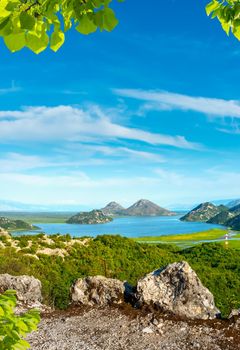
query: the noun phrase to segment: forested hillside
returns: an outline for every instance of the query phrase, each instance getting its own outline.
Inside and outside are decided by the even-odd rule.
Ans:
[[[150,245],[137,243],[132,240],[118,236],[99,236],[94,239],[85,239],[73,241],[69,236],[51,236],[51,248],[65,251],[64,256],[44,254],[36,251],[37,244],[47,248],[50,244],[41,236],[18,237],[22,250],[17,251],[12,247],[0,248],[0,273],[7,273],[15,275],[28,274],[40,279],[42,283],[45,302],[60,308],[67,308],[69,301],[69,289],[74,280],[82,276],[95,275],[101,275],[126,280],[134,286],[138,279],[149,272],[173,262],[184,260],[188,261],[195,270],[204,284],[214,295],[218,307],[225,316],[231,309],[240,307],[240,282],[239,278],[240,268],[240,258],[239,251],[231,248],[226,248],[217,243],[205,244],[181,251],[173,245],[159,244]],[[29,244],[29,239],[33,248],[26,248]]]

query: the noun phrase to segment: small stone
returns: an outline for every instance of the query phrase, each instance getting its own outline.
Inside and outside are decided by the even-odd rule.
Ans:
[[[149,327],[147,327],[143,329],[142,332],[147,334],[151,334],[155,332]]]
[[[151,320],[151,322],[153,325],[158,326],[159,323],[157,319],[153,318],[155,319]]]
[[[230,314],[228,318],[229,319],[236,318],[240,316],[240,309],[233,309]]]

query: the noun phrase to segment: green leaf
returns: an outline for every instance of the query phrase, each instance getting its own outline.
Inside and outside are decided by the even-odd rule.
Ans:
[[[117,17],[116,19],[115,14],[113,10],[109,8],[106,8],[104,11],[104,13],[103,26],[105,30],[110,32],[111,31],[117,26],[118,22]]]
[[[79,25],[76,27],[77,31],[81,33],[82,34],[87,35],[96,31],[97,29],[97,27],[94,22],[90,19],[88,15],[83,15],[81,19]]]
[[[11,34],[4,37],[4,41],[6,45],[9,49],[11,52],[15,52],[20,50],[24,47],[26,43],[25,34],[24,32],[16,34]]]
[[[18,5],[18,1],[9,1],[6,7],[4,8],[8,11],[12,11],[11,12],[15,10]]]
[[[19,50],[25,46],[34,52],[39,53],[47,48],[50,40],[50,49],[57,51],[61,47],[65,39],[63,32],[68,30],[74,26],[79,33],[86,35],[95,32],[97,29],[109,31],[113,30],[118,23],[113,10],[109,7],[112,2],[117,0],[43,0],[39,1],[33,0],[0,0],[0,36],[2,36],[7,47],[13,52]],[[64,30],[61,29],[63,24]]]
[[[33,28],[35,25],[35,18],[27,13],[28,12],[22,12],[20,15],[20,24],[22,29],[26,29],[29,30],[33,29]]]
[[[206,9],[206,12],[208,16],[221,5],[220,4],[218,1],[214,0],[212,1],[207,5],[205,9]]]
[[[0,34],[1,36],[5,36],[11,34],[12,32],[12,24],[10,20],[10,16],[7,17],[3,20],[0,22]]]
[[[55,53],[63,44],[65,40],[65,36],[63,32],[61,31],[55,31],[57,32],[53,32],[51,36],[50,47]]]
[[[24,340],[20,340],[17,344],[13,345],[12,349],[15,350],[26,350],[30,348],[30,344],[26,341]]]
[[[230,31],[231,25],[231,24],[227,22],[221,21],[221,24],[223,29],[226,33],[228,36]]]
[[[233,30],[233,33],[235,37],[239,40],[240,40],[240,26],[235,26]]]
[[[40,36],[39,36],[33,32],[29,32],[26,36],[26,43],[27,47],[35,53],[38,54],[43,51],[47,48],[49,42],[49,38],[47,34],[45,33],[44,33]]]

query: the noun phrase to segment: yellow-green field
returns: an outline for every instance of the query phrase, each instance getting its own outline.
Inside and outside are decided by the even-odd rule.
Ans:
[[[151,237],[145,237],[135,238],[134,240],[141,243],[150,243],[154,244],[159,243],[164,243],[173,244],[177,245],[181,247],[186,247],[191,246],[195,244],[200,243],[207,241],[214,241],[224,239],[225,233],[226,235],[229,231],[225,229],[221,229],[215,228],[217,229],[213,229],[206,231],[187,234],[170,235]],[[233,242],[237,242],[239,241],[231,241],[231,243]],[[239,242],[239,246],[240,246],[240,240]],[[229,244],[230,246],[230,242],[229,240]],[[238,236],[233,236],[236,237]]]
[[[219,244],[224,244],[226,248],[227,247],[236,249],[240,249],[240,240],[237,240],[233,239],[237,236],[233,236],[235,237],[227,242],[222,242]],[[238,238],[240,238],[239,236]]]

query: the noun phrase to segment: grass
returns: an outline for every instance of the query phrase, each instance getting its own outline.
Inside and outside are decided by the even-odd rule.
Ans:
[[[240,240],[236,240],[232,239],[232,240],[227,241],[229,242],[222,242],[219,244],[225,245],[223,246],[236,249],[240,249]]]
[[[14,220],[22,220],[26,222],[31,224],[42,223],[65,223],[67,219],[68,219],[75,213],[67,212],[1,212],[1,216],[4,216]]]
[[[240,233],[239,233],[235,235],[234,234],[234,238],[240,238]]]
[[[201,243],[204,241],[214,241],[220,239],[227,233],[228,233],[228,230],[215,228],[217,229],[213,229],[205,231],[193,233],[185,234],[172,235],[168,236],[167,235],[163,236],[149,237],[145,237],[135,238],[134,240],[141,243],[164,243],[175,244],[183,248],[191,246],[197,243]]]

